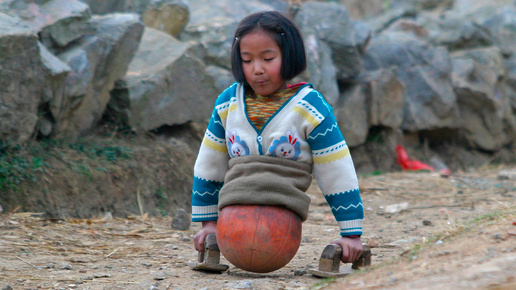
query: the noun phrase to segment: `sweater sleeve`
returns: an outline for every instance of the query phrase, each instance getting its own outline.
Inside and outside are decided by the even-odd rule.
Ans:
[[[192,191],[192,222],[198,222],[216,220],[218,219],[218,206],[219,192],[224,184],[224,178],[228,168],[229,157],[226,144],[224,123],[227,111],[230,101],[232,86],[218,97],[207,128],[201,144],[194,168],[194,173]]]
[[[330,108],[324,119],[309,135],[308,141],[312,150],[312,155],[314,163],[314,176],[339,226],[341,236],[362,235],[362,225],[364,216],[364,212],[358,183],[358,179],[350,153],[349,149],[339,128],[335,117],[331,108]]]

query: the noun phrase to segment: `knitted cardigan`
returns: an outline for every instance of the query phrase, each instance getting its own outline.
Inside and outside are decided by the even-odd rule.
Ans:
[[[242,83],[234,83],[218,97],[195,163],[192,197],[192,221],[197,222],[218,219],[218,212],[225,205],[247,203],[239,199],[239,194],[227,194],[230,198],[221,195],[220,199],[224,202],[219,205],[219,195],[225,183],[226,175],[232,175],[229,166],[231,159],[245,160],[253,156],[265,156],[271,158],[284,158],[291,162],[298,162],[313,167],[313,175],[339,225],[341,236],[361,235],[364,212],[358,184],[358,180],[348,147],[341,133],[331,107],[311,84],[302,85],[264,125],[260,131],[247,118],[244,95],[244,87]],[[310,198],[296,194],[291,203],[306,204],[294,209],[305,221]],[[255,191],[246,190],[257,196],[261,195],[259,190]],[[298,188],[304,192],[308,187],[303,185]],[[265,200],[260,204],[272,204]],[[281,204],[289,207],[290,202]],[[270,196],[269,193],[262,196]]]

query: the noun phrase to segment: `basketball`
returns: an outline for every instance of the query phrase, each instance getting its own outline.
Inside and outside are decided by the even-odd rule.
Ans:
[[[248,205],[231,205],[223,208],[220,212],[217,224],[217,241],[220,251],[227,260],[238,268],[251,272],[262,273],[272,272],[285,266],[296,254],[301,242],[302,223],[300,217],[292,211],[282,206]]]

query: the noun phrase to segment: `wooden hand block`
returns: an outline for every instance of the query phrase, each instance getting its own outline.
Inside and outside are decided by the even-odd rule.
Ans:
[[[198,259],[197,263],[191,263],[190,266],[195,270],[199,270],[215,272],[221,272],[225,271],[229,269],[229,265],[220,264],[220,251],[218,247],[215,234],[209,234],[205,239],[204,248],[204,252],[198,252]]]

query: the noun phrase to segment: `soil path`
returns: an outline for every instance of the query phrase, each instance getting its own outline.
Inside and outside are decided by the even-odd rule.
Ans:
[[[0,289],[318,289],[322,288],[335,289],[460,289],[471,288],[516,289],[516,179],[500,179],[500,172],[512,169],[502,168],[490,168],[468,173],[458,173],[446,178],[432,173],[393,173],[360,178],[363,202],[366,212],[364,242],[370,245],[373,255],[371,268],[334,281],[315,278],[306,271],[317,267],[320,254],[324,247],[338,236],[338,228],[316,184],[309,191],[312,201],[309,218],[303,225],[303,238],[298,252],[291,262],[282,269],[266,274],[250,273],[233,267],[222,257],[222,262],[231,266],[228,272],[221,274],[210,274],[191,270],[187,263],[196,261],[197,255],[192,246],[192,238],[201,226],[195,222],[188,231],[171,230],[171,217],[156,218],[136,217],[123,219],[106,217],[97,219],[53,221],[43,219],[31,213],[4,214],[0,221]]]

